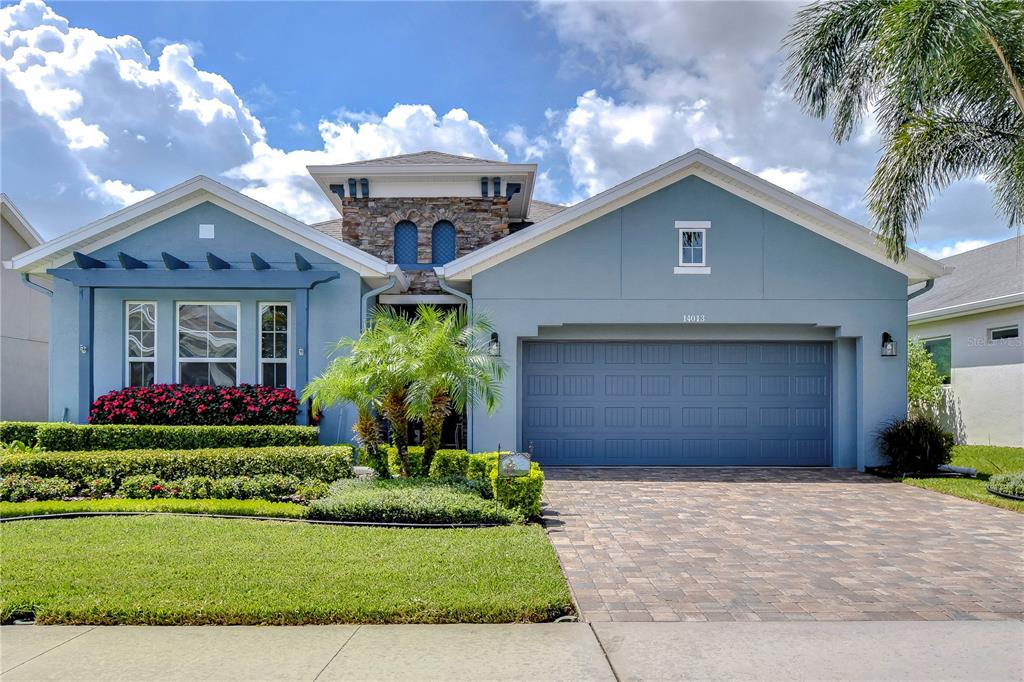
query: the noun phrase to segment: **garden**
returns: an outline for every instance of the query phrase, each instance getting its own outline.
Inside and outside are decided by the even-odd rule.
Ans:
[[[480,402],[493,410],[500,400],[501,359],[487,353],[488,323],[423,306],[412,319],[380,308],[361,338],[343,340],[328,368],[298,395],[288,389],[159,385],[115,391],[94,401],[88,424],[0,422],[0,543],[5,559],[1,566],[0,622],[28,618],[40,623],[113,624],[479,622],[547,621],[572,613],[571,598],[553,549],[539,524],[544,476],[536,462],[516,477],[505,477],[499,467],[500,455],[439,448],[442,422],[452,412]],[[320,445],[317,427],[294,426],[299,399],[311,401],[314,410],[349,402],[358,408],[353,445]],[[408,444],[409,423],[422,425],[423,444]]]

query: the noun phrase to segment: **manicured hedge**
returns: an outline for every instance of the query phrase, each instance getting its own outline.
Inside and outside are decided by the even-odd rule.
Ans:
[[[186,450],[208,448],[293,446],[314,446],[318,444],[318,427],[286,425],[242,426],[116,425],[87,425],[62,422],[40,423],[5,422],[0,425],[0,442],[20,441],[28,445],[38,445],[46,450],[63,451],[148,449]],[[6,438],[8,434],[21,437]]]
[[[530,475],[526,477],[510,478],[498,477],[497,473],[499,456],[497,452],[470,454],[463,450],[439,450],[436,454],[431,466],[430,477],[437,478],[456,476],[464,477],[470,481],[482,484],[480,488],[485,497],[496,499],[504,506],[518,510],[530,518],[540,517],[544,477],[542,470],[536,462],[531,463]]]
[[[312,502],[309,507],[309,518],[361,522],[412,523],[442,524],[447,523],[522,523],[522,514],[491,501],[484,500],[472,486],[450,481],[422,479],[389,479],[385,480],[360,480],[340,481],[332,485],[328,497]]]
[[[494,498],[505,507],[516,509],[529,518],[539,518],[541,514],[541,509],[544,475],[538,464],[533,461],[528,477],[498,477],[497,466],[492,469],[490,475]]]
[[[110,392],[96,399],[90,408],[89,423],[207,425],[293,425],[298,411],[297,397],[293,389],[243,384],[239,386],[223,387],[167,384],[157,384],[146,387],[130,387]]]
[[[1024,471],[1018,472],[999,474],[993,475],[988,482],[988,487],[1002,493],[1019,497],[1024,497]]]
[[[20,502],[30,500],[52,500],[70,497],[74,492],[76,486],[71,482],[65,479],[57,477],[44,478],[37,476],[8,475],[0,479],[0,501],[9,502]]]
[[[352,476],[352,447],[341,446],[199,449],[195,450],[143,450],[64,452],[35,452],[0,455],[0,475],[15,474],[65,478],[81,485],[94,479],[108,478],[119,484],[125,477],[140,474],[151,474],[163,480],[176,480],[191,476],[208,476],[216,478],[231,476],[254,476],[264,474],[285,474],[304,479],[335,480]]]
[[[410,446],[407,448],[410,464],[409,477],[418,477],[427,476],[423,466],[424,454],[424,447],[420,446]],[[389,470],[392,476],[401,476],[401,471],[400,460],[398,454],[398,449],[393,446],[388,446],[387,449]]]
[[[306,506],[288,502],[272,502],[260,500],[210,499],[173,499],[167,498],[139,499],[107,498],[93,500],[19,502],[21,503],[0,502],[0,517],[5,518],[34,515],[91,512],[144,512],[197,513],[272,517],[303,518],[306,514]]]

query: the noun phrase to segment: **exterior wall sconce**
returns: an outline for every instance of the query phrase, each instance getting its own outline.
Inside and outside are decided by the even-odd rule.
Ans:
[[[496,332],[492,332],[490,338],[487,351],[490,356],[495,357],[499,357],[501,354],[501,348],[498,333]]]
[[[881,346],[881,357],[895,357],[897,354],[896,347],[896,343],[889,332],[883,332]]]

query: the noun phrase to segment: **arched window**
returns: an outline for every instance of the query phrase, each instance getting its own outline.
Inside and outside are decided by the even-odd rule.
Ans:
[[[410,221],[404,219],[396,225],[394,231],[394,262],[397,264],[416,264],[418,261],[418,234],[416,225]]]
[[[440,221],[434,225],[432,232],[432,263],[436,265],[443,265],[456,259],[456,231],[454,225],[448,221]]]

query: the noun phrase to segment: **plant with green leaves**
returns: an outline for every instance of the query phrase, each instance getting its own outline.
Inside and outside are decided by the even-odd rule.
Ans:
[[[787,77],[796,99],[807,112],[819,118],[832,117],[834,139],[841,144],[849,139],[869,111],[873,112],[883,152],[866,195],[878,236],[891,258],[902,261],[907,255],[907,232],[915,232],[933,194],[959,179],[984,176],[994,194],[996,208],[1013,228],[1024,221],[1024,4],[1019,0],[831,0],[806,6],[798,12],[784,43],[788,51]]]
[[[930,354],[922,342],[918,339],[911,339],[907,345],[908,409],[911,414],[932,414],[941,407],[943,385],[943,381]]]
[[[434,455],[440,447],[444,421],[454,410],[460,412],[481,402],[491,415],[498,408],[502,395],[500,384],[507,366],[502,359],[489,353],[489,341],[493,327],[488,318],[482,315],[469,316],[460,310],[443,311],[433,306],[420,305],[411,326],[412,340],[409,347],[412,352],[408,360],[411,378],[406,399],[409,417],[422,421],[424,432],[423,471],[429,471]]]

